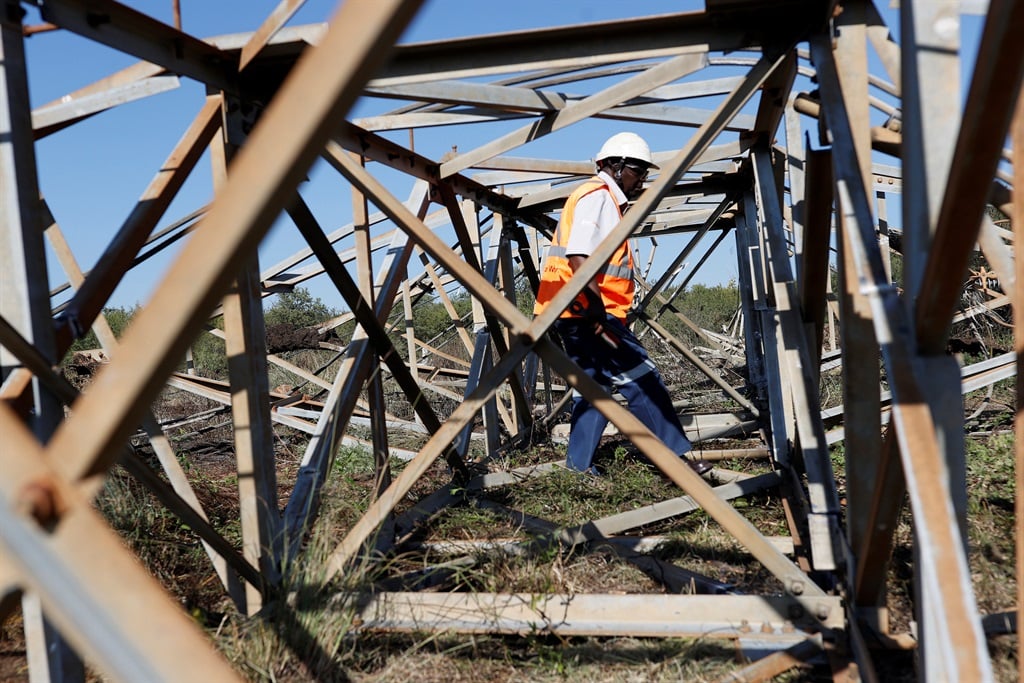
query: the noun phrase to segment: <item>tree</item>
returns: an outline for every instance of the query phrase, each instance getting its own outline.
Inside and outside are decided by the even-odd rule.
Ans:
[[[279,294],[277,298],[272,305],[265,309],[265,323],[268,327],[272,325],[289,325],[295,327],[308,327],[320,324],[338,315],[337,311],[329,307],[319,298],[312,295],[306,288],[298,287],[292,291]]]
[[[116,338],[120,338],[123,332],[140,308],[138,304],[130,308],[124,307],[112,307],[103,309],[103,314]],[[74,342],[69,349],[69,355],[73,355],[75,352],[100,348],[101,345],[94,331],[90,329],[87,334]]]

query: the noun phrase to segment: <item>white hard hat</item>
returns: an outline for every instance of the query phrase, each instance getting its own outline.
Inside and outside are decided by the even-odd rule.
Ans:
[[[654,163],[648,144],[637,134],[630,132],[620,132],[609,138],[602,146],[595,159],[598,162],[605,159],[614,158],[632,158],[646,163],[653,169],[659,168]]]

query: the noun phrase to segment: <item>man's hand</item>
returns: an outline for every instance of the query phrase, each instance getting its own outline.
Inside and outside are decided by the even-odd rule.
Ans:
[[[595,334],[607,344],[614,349],[618,349],[619,345],[619,339],[607,327],[608,316],[602,299],[599,293],[588,287],[582,291],[587,299],[588,305],[584,311],[584,318],[593,323]]]
[[[587,301],[587,305],[583,312],[585,318],[599,324],[606,320],[607,315],[603,301],[599,293],[588,287],[582,292]]]

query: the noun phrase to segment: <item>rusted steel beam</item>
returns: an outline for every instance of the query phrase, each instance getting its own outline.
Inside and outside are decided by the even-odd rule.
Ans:
[[[852,236],[851,245],[857,271],[871,303],[876,338],[886,341],[880,348],[896,401],[892,412],[896,422],[899,450],[914,512],[915,525],[923,558],[921,570],[926,595],[932,600],[940,618],[932,621],[929,631],[935,651],[944,659],[946,673],[962,680],[992,680],[993,674],[979,620],[961,534],[955,517],[945,462],[936,439],[936,427],[920,380],[916,375],[913,341],[905,335],[907,314],[894,287],[888,284],[878,249],[848,116],[835,86],[838,80],[829,39],[824,35],[811,38],[811,50],[821,81],[823,97],[836,105],[825,107],[826,118],[834,140],[833,161],[839,199]]]
[[[207,146],[220,127],[221,96],[210,96],[194,120],[142,195],[134,208],[61,315],[58,324],[58,340],[62,354],[73,341],[86,333],[121,280],[140,250],[201,157]]]
[[[305,4],[305,0],[281,0],[256,31],[252,35],[240,51],[238,70],[243,71],[292,16]]]
[[[251,564],[259,567],[264,582],[271,586],[280,583],[284,539],[277,494],[277,474],[270,408],[266,337],[257,253],[242,258],[233,286],[224,297],[222,305],[225,337],[225,352],[228,361],[242,545],[244,557]],[[236,150],[223,136],[210,146],[215,191],[227,181],[229,160]],[[242,612],[255,615],[263,606],[263,585],[250,583],[246,588]],[[237,115],[224,106],[224,115],[227,122]]]
[[[799,276],[797,282],[801,313],[805,322],[811,325],[814,333],[813,349],[816,360],[820,361],[823,345],[830,271],[829,261],[832,230],[833,190],[830,150],[808,149],[806,156],[805,191],[803,195],[804,228],[798,268]]]
[[[843,351],[843,405],[849,408],[844,421],[845,471],[848,489],[846,526],[850,545],[859,548],[870,533],[865,527],[865,516],[870,502],[882,446],[879,387],[881,381],[878,343],[875,338],[870,301],[863,291],[851,241],[856,239],[847,218],[851,207],[840,205],[836,194],[839,256],[839,295],[841,347]],[[856,0],[838,18],[839,34],[835,49],[836,83],[829,84],[842,92],[842,103],[823,97],[823,106],[842,106],[848,115],[857,160],[835,160],[835,155],[850,151],[834,147],[830,155],[833,163],[857,164],[864,187],[870,187],[871,171],[871,143],[868,95],[868,67],[867,44],[864,21],[867,2]],[[819,67],[819,78],[829,77]],[[828,221],[821,206],[821,218]]]
[[[181,80],[176,76],[164,74],[131,81],[119,86],[114,86],[102,92],[70,99],[33,110],[32,119],[35,140],[38,140],[94,115],[121,105],[178,88]]]
[[[367,158],[385,164],[412,176],[432,183],[440,180],[440,164],[373,133],[362,129],[350,122],[343,122],[336,133],[335,140],[344,149],[362,154]],[[519,200],[496,192],[485,186],[456,173],[444,179],[458,196],[471,199],[494,212],[512,216],[548,234],[552,233],[556,224],[550,217],[535,212],[519,211],[517,207]]]
[[[4,512],[0,516],[1,563],[17,575],[19,584],[38,595],[47,615],[78,650],[119,680],[175,680],[184,675],[193,680],[241,681],[194,622],[146,571],[92,506],[90,499],[81,495],[9,407],[0,403],[0,426],[7,444],[0,452],[4,477],[0,479],[0,496]]]
[[[897,438],[892,425],[883,440],[881,453],[874,473],[874,484],[869,499],[860,503],[862,510],[857,545],[851,546],[857,563],[853,575],[853,596],[857,606],[885,605],[887,577],[894,538],[906,491],[906,485],[901,461],[897,452]]]
[[[504,33],[401,46],[373,83],[379,85],[523,71],[572,65],[592,66],[628,60],[681,54],[685,52],[731,51],[769,43],[784,42],[825,21],[825,3],[788,3],[722,15],[715,13],[680,13],[573,26]]]
[[[948,178],[941,196],[941,207],[936,217],[934,238],[923,273],[915,320],[918,343],[926,353],[941,353],[944,348],[971,250],[978,236],[992,179],[1000,159],[1003,145],[1024,74],[1024,43],[1017,38],[1017,27],[1024,25],[1024,4],[1011,0],[992,0],[982,36]]]
[[[47,0],[39,3],[43,19],[94,41],[160,66],[171,72],[189,77],[221,90],[237,93],[237,85],[234,78],[236,58],[208,43],[113,0]]]
[[[380,44],[392,44],[420,3],[411,0],[346,2],[338,11],[320,45],[309,51],[273,100],[232,166],[232,174],[202,223],[158,287],[151,301],[137,316],[124,336],[120,354],[95,380],[90,393],[82,398],[73,417],[64,423],[47,448],[51,452],[68,456],[59,459],[70,479],[102,474],[113,463],[119,448],[178,361],[235,273],[234,258],[252,252],[290,198],[329,136],[332,127],[354,101],[369,75],[387,57]]]
[[[824,650],[824,644],[820,637],[811,637],[785,649],[766,656],[736,671],[731,672],[719,680],[718,683],[762,683],[770,681],[792,669],[803,666],[807,666],[809,660],[821,655]]]
[[[616,83],[582,100],[568,104],[556,111],[547,114],[538,121],[527,125],[475,149],[459,155],[453,159],[441,164],[441,176],[445,177],[473,166],[479,161],[483,161],[608,109],[641,95],[652,89],[683,77],[706,66],[706,55],[681,55],[651,67],[647,70],[628,79]]]
[[[1019,169],[1024,169],[1024,97],[1019,94],[1011,129],[1014,168],[1018,170],[1018,184],[1014,187],[1012,222],[1015,243],[1024,244],[1024,190],[1021,186],[1021,173]],[[1016,559],[1017,599],[1017,625],[1024,623],[1024,496],[1017,495],[1015,503]],[[1017,411],[1014,424],[1015,442],[1015,482],[1018,491],[1024,490],[1024,416],[1020,408],[1024,403],[1024,373],[1018,372],[1015,384],[1015,392]],[[1024,307],[1024,258],[1015,260],[1015,292],[1014,321],[1022,320],[1021,312]],[[1024,329],[1019,322],[1014,329],[1014,348],[1017,367],[1024,367]],[[1024,657],[1018,656],[1018,678],[1024,681]]]
[[[120,461],[132,475],[145,485],[175,514],[196,531],[223,585],[236,604],[242,604],[245,589],[238,577],[244,577],[251,585],[263,587],[262,580],[257,570],[242,559],[233,548],[210,526],[204,510],[188,480],[174,451],[153,414],[149,412],[141,422],[155,454],[171,485],[170,489],[142,463],[137,463],[131,454]],[[51,245],[70,282],[76,287],[81,286],[84,276],[61,231],[44,201],[43,208],[45,234]],[[108,357],[116,354],[117,341],[102,312],[92,326],[97,338]],[[65,382],[66,390],[58,394],[66,405],[72,405],[78,392]]]

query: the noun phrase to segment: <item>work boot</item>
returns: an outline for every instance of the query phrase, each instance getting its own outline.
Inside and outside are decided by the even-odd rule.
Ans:
[[[692,470],[702,477],[704,477],[710,473],[713,469],[713,465],[708,461],[702,459],[690,458],[685,458],[686,462]]]

